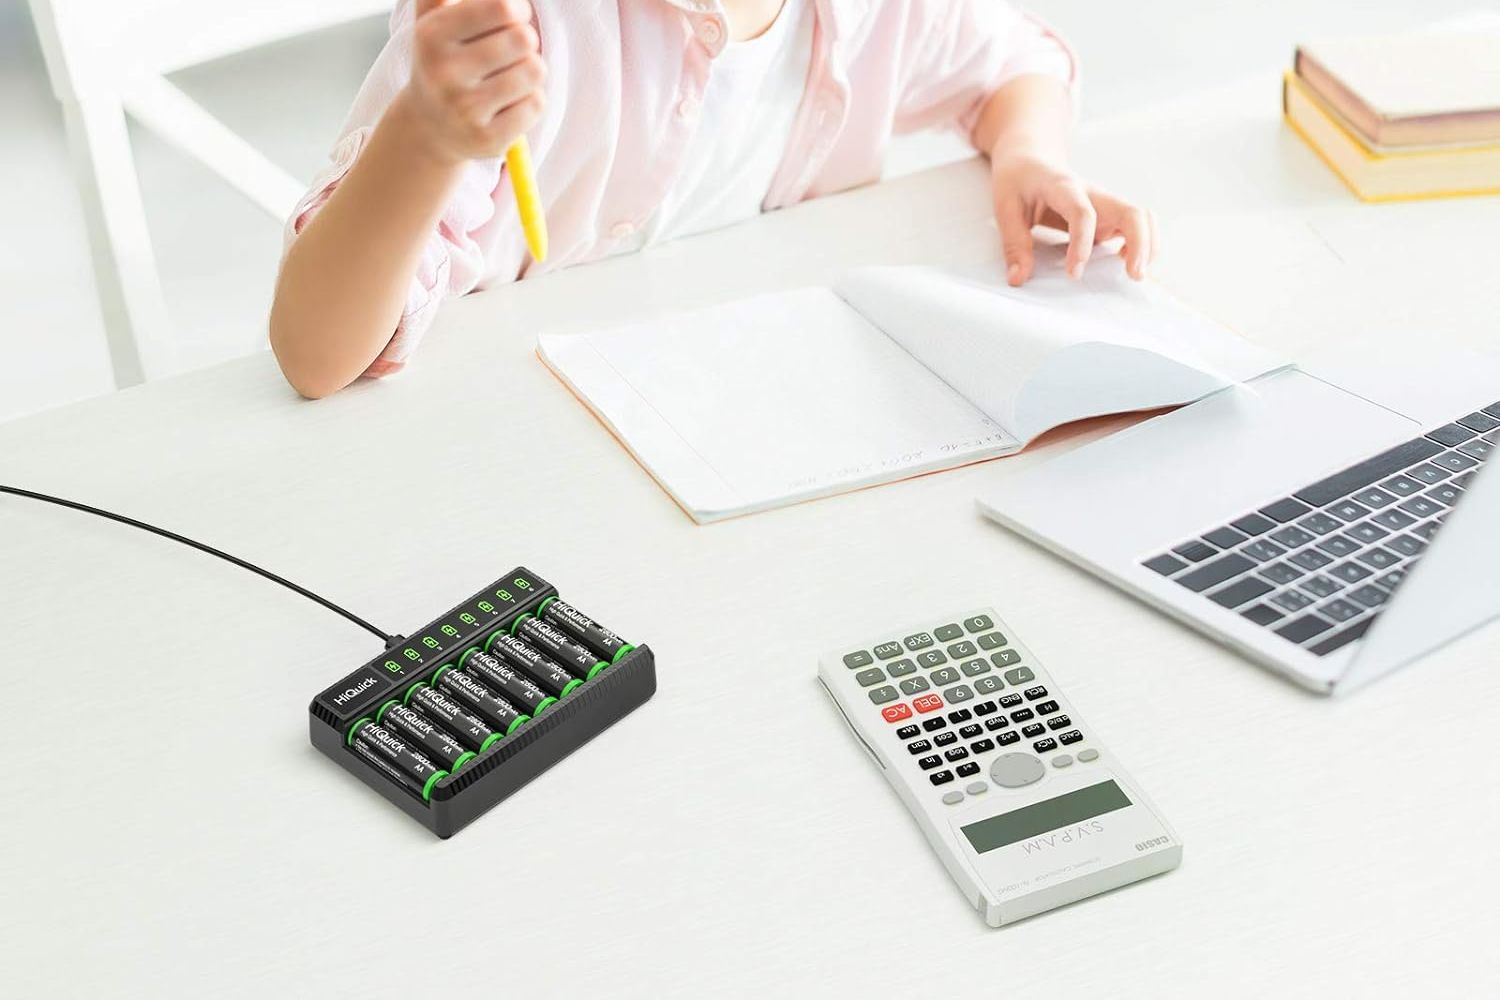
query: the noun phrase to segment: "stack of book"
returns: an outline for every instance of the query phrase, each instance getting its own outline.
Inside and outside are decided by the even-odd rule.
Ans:
[[[1363,201],[1378,201],[1500,193],[1500,27],[1492,20],[1477,25],[1441,26],[1400,35],[1364,36],[1298,47],[1293,70],[1284,75],[1283,102],[1285,119]]]

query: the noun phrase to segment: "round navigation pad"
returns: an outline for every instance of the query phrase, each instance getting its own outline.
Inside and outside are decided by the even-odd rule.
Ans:
[[[1033,755],[1022,753],[1009,753],[999,757],[992,762],[990,770],[991,779],[998,785],[1005,787],[1019,787],[1035,782],[1043,776],[1045,769],[1041,760]]]

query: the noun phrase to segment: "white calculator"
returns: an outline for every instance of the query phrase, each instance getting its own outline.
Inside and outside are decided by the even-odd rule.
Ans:
[[[819,677],[849,726],[907,806],[953,878],[990,926],[999,926],[1175,868],[1181,861],[1182,843],[1142,791],[1069,704],[1056,683],[989,608],[894,631],[831,652],[820,660]]]

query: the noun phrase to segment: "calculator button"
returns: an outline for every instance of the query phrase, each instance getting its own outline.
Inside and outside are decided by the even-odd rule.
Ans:
[[[947,720],[941,717],[937,717],[926,720],[922,723],[922,729],[927,732],[933,732],[941,729],[947,726]]]
[[[967,709],[957,709],[947,714],[949,721],[956,724],[969,721],[972,717],[972,713]]]
[[[932,749],[932,745],[930,741],[926,739],[920,739],[907,744],[908,751],[913,755],[918,755],[925,754]]]
[[[1061,715],[1050,719],[1047,722],[1048,727],[1054,731],[1066,728],[1072,724],[1069,716],[1065,715]]]
[[[904,694],[911,695],[917,694],[929,690],[930,686],[925,678],[919,676],[917,677],[907,678],[899,682],[900,689]]]
[[[1003,696],[998,701],[1000,708],[1010,708],[1020,704],[1023,699],[1019,693],[1014,693]]]
[[[904,637],[903,643],[907,650],[914,652],[925,648],[932,645],[934,640],[930,634],[925,631]]]
[[[986,729],[992,732],[997,732],[1006,728],[1010,725],[1009,720],[1002,715],[987,720],[985,724]]]
[[[1084,763],[1091,762],[1099,757],[1099,750],[1092,748],[1088,748],[1077,753],[1077,760]]]
[[[980,649],[986,650],[990,650],[1005,646],[1007,643],[1003,634],[996,632],[991,632],[980,636],[977,641]]]
[[[946,751],[944,755],[949,762],[954,762],[965,759],[969,756],[968,750],[963,747],[956,747]]]
[[[928,755],[918,760],[918,765],[924,770],[929,770],[942,765],[942,759],[936,755]]]
[[[878,644],[874,648],[874,653],[876,657],[882,660],[888,660],[899,655],[902,649],[900,643],[891,641]]]
[[[991,694],[1003,688],[1003,683],[1000,678],[991,676],[992,677],[982,677],[975,681],[974,686],[975,690],[980,694],[984,695]]]
[[[935,671],[931,675],[932,683],[939,685],[946,685],[954,683],[960,679],[960,674],[954,667],[944,667]]]
[[[909,659],[900,659],[887,664],[885,668],[890,676],[894,678],[902,677],[915,672],[917,668],[914,662]]]
[[[993,628],[994,624],[991,618],[986,615],[977,615],[964,620],[963,624],[966,630],[971,633],[979,633]]]
[[[965,791],[971,796],[982,794],[988,790],[988,785],[982,781],[975,781],[966,786]]]
[[[872,668],[861,671],[855,675],[855,680],[863,687],[867,687],[886,679],[885,673],[879,668],[872,667]]]
[[[1052,765],[1057,768],[1061,768],[1073,765],[1074,759],[1070,754],[1059,754],[1051,759]]]
[[[955,779],[952,771],[944,770],[929,775],[932,785],[941,785],[950,782]]]
[[[941,642],[949,642],[961,637],[963,633],[959,625],[950,623],[936,628],[933,633],[936,639]]]
[[[963,792],[955,790],[943,794],[942,799],[943,804],[954,805],[963,801],[966,798]]]
[[[973,708],[974,713],[978,716],[985,716],[993,713],[996,709],[996,705],[991,700],[977,704]]]
[[[1005,672],[1004,677],[1007,683],[1014,686],[1026,683],[1034,679],[1035,677],[1034,673],[1027,667],[1022,666]]]
[[[843,661],[848,669],[856,669],[868,666],[873,662],[873,658],[868,651],[860,650],[843,655]]]
[[[889,685],[884,685],[868,691],[871,702],[878,705],[892,701],[899,697],[897,690],[893,687]]]
[[[1026,689],[1024,693],[1026,700],[1033,701],[1047,696],[1047,689],[1042,686],[1037,686]]]
[[[939,733],[933,739],[934,744],[939,747],[946,747],[954,744],[958,741],[958,737],[953,731]]]
[[[910,707],[904,703],[891,705],[882,710],[882,717],[889,723],[894,723],[911,717],[912,713]],[[898,730],[898,735],[906,729],[915,727],[902,727],[902,730]]]
[[[1033,749],[1038,753],[1045,753],[1055,749],[1058,745],[1057,741],[1050,737],[1033,742]]]
[[[1011,720],[1018,723],[1028,721],[1034,718],[1035,714],[1033,710],[1029,708],[1021,708],[1010,713]]]
[[[987,738],[978,740],[970,744],[971,751],[975,754],[979,754],[987,752],[995,748],[995,744],[993,740]]]
[[[912,703],[913,708],[919,713],[928,713],[942,708],[944,703],[938,695],[934,694],[929,694],[914,699]]]
[[[961,642],[955,643],[947,647],[947,655],[951,658],[956,660],[975,655],[977,649],[974,643],[966,640]]]
[[[971,739],[980,735],[983,731],[982,727],[977,724],[971,724],[963,727],[958,731],[960,736],[965,739]]]
[[[942,693],[945,698],[951,703],[960,703],[974,699],[974,693],[972,689],[966,685],[958,685],[958,686],[945,689]]]
[[[1020,741],[1019,733],[1012,731],[1007,732],[999,733],[995,738],[998,746],[1008,746]]]
[[[913,724],[910,724],[897,729],[895,733],[898,739],[905,740],[910,739],[918,735],[920,731],[919,727]],[[886,709],[887,713],[892,709]],[[898,706],[903,708],[906,706]]]
[[[1009,648],[1003,648],[992,654],[990,658],[992,663],[997,667],[1002,668],[1012,666],[1020,661],[1020,655],[1016,650]]]
[[[1084,739],[1080,731],[1073,730],[1062,734],[1057,738],[1063,745],[1070,745]]]
[[[956,768],[956,771],[959,777],[970,777],[980,772],[980,765],[971,761]]]
[[[1045,734],[1045,727],[1040,723],[1033,723],[1024,727],[1021,731],[1023,735],[1028,738],[1034,738]]]
[[[1058,703],[1054,700],[1049,700],[1035,705],[1038,715],[1045,716],[1058,711],[1060,707]]]
[[[965,677],[973,677],[987,672],[992,668],[987,660],[980,658],[965,661],[959,666]]]
[[[948,661],[940,650],[930,650],[923,653],[918,656],[918,663],[925,668],[931,668],[940,666]]]
[[[994,783],[1003,787],[1020,787],[1033,783],[1044,775],[1044,767],[1040,759],[1027,753],[1008,753],[997,758],[990,764],[990,777]]]

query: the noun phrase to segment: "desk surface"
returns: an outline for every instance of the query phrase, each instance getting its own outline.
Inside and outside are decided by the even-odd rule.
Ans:
[[[312,694],[375,652],[370,637],[318,607],[211,559],[99,520],[6,498],[0,509],[12,709],[1,732],[12,792],[0,862],[0,964],[12,995],[375,996],[804,996],[815,990],[872,996],[1091,995],[1376,995],[1495,980],[1500,794],[1483,766],[1496,752],[1489,722],[1500,702],[1494,626],[1345,701],[1311,697],[979,518],[971,500],[984,485],[1089,436],[1054,441],[1028,455],[706,527],[695,527],[532,356],[534,336],[826,278],[850,264],[970,258],[995,252],[982,167],[969,162],[775,214],[737,228],[451,304],[410,372],[315,405],[295,402],[265,355],[0,427],[3,478],[149,518],[277,569],[396,632],[414,627],[518,562],[557,582],[569,599],[657,650],[661,690],[652,702],[450,841],[440,842],[309,747],[304,707]],[[892,625],[989,601],[1000,609],[1175,824],[1188,848],[1179,871],[997,932],[981,924],[820,692],[814,678],[817,651]],[[1278,123],[1273,75],[1223,91],[1094,125],[1079,142],[1090,175],[1156,206],[1170,242],[1162,270],[1170,286],[1254,338],[1301,355],[1343,349],[1393,362],[1396,348],[1488,345],[1499,310],[1494,200],[1360,207]]]

